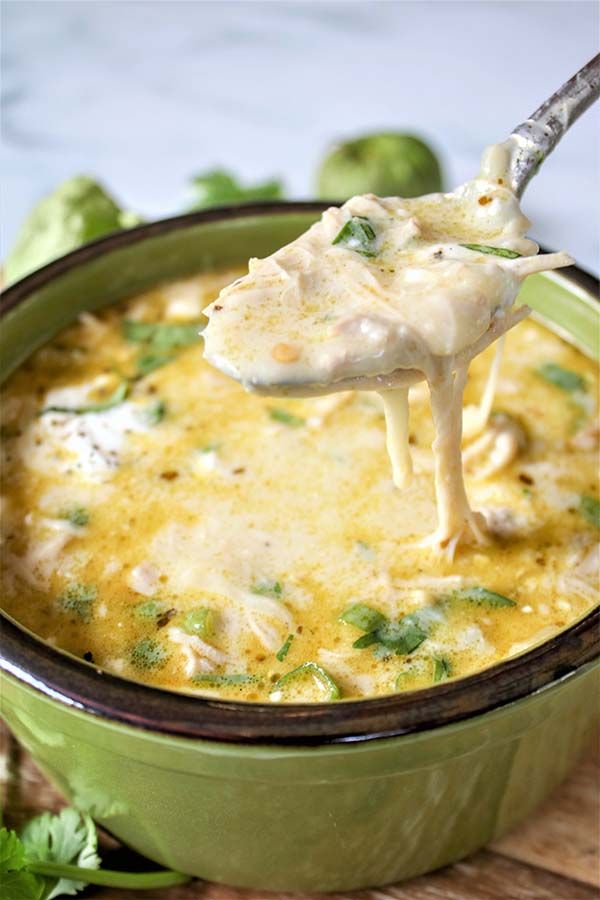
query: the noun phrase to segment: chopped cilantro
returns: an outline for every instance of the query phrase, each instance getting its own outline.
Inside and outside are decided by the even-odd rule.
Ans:
[[[280,597],[283,592],[283,587],[279,581],[261,580],[257,582],[254,582],[251,588],[251,592],[259,595]]]
[[[549,383],[567,392],[586,391],[586,384],[584,378],[576,372],[566,369],[555,363],[550,362],[540,366],[535,373]]]
[[[356,640],[352,646],[356,649],[364,649],[377,644],[398,655],[406,655],[412,652],[427,638],[431,625],[427,617],[417,612],[406,615],[397,622],[390,621],[380,613],[365,605],[357,604],[344,612],[341,619],[366,631],[364,635]]]
[[[340,244],[347,249],[352,250],[366,257],[375,257],[377,254],[377,234],[371,222],[368,218],[360,216],[353,216],[345,223],[332,242],[332,245]]]
[[[350,606],[339,616],[340,621],[347,623],[366,632],[370,632],[382,625],[386,621],[386,617],[379,611],[365,604],[358,603]]]
[[[142,352],[136,359],[136,377],[143,377],[174,360],[174,355],[170,353],[147,352],[147,353]]]
[[[597,499],[589,495],[583,495],[580,499],[578,509],[580,513],[589,523],[597,528],[600,528],[600,501]]]
[[[269,408],[269,415],[272,420],[288,426],[289,427],[300,427],[306,425],[306,420],[289,412],[284,409],[276,407]]]
[[[85,623],[89,622],[92,616],[92,606],[97,597],[97,589],[94,584],[75,583],[68,585],[64,592],[58,598],[58,602],[65,611],[72,612],[79,616]]]
[[[83,527],[89,523],[90,515],[88,510],[80,506],[77,506],[65,509],[59,512],[58,518],[69,521],[70,524],[76,527]]]
[[[449,659],[443,656],[441,657],[434,656],[432,659],[433,665],[433,682],[437,683],[450,677],[452,673],[452,665]]]
[[[57,405],[53,405],[43,408],[38,415],[43,415],[47,413],[59,413],[81,415],[91,413],[101,413],[121,404],[125,399],[128,393],[129,387],[128,382],[123,381],[115,390],[112,394],[103,401],[72,407]]]
[[[143,619],[157,619],[167,611],[168,605],[166,602],[159,599],[152,599],[138,603],[133,607],[134,615]]]
[[[276,658],[281,662],[283,662],[287,655],[289,651],[294,638],[294,634],[289,634],[286,639],[282,646],[276,654]]]
[[[145,423],[151,426],[159,424],[164,418],[168,409],[164,401],[157,400],[143,409],[139,414]]]
[[[473,251],[510,259],[515,259],[520,257],[523,255],[510,249],[477,244],[464,243],[458,245],[460,246]]]
[[[130,652],[130,662],[136,668],[142,670],[147,670],[155,668],[162,668],[165,664],[168,657],[168,653],[162,644],[150,638],[144,638],[133,646]]]

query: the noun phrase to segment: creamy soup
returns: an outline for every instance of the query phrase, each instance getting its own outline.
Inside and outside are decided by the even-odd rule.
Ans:
[[[246,700],[279,701],[356,698],[414,689],[480,670],[557,633],[597,602],[598,545],[596,371],[591,361],[541,325],[525,319],[507,334],[492,412],[466,431],[463,446],[466,485],[471,504],[485,518],[488,544],[460,543],[452,553],[421,545],[436,526],[432,416],[425,382],[411,386],[409,441],[414,476],[402,490],[395,486],[386,450],[385,412],[377,393],[353,391],[303,399],[267,398],[250,393],[202,359],[202,310],[242,272],[228,271],[174,283],[93,316],[85,315],[27,361],[9,380],[2,399],[3,465],[3,601],[6,611],[45,640],[113,673],[178,690]],[[496,353],[492,346],[472,362],[466,387],[466,424],[477,417]]]

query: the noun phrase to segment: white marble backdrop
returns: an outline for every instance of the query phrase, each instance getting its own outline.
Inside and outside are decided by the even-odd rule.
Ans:
[[[192,173],[216,165],[230,167],[248,180],[280,173],[292,197],[309,197],[316,162],[331,139],[372,129],[391,128],[416,130],[434,143],[443,158],[448,187],[475,172],[482,146],[504,136],[597,50],[599,5],[593,0],[558,2],[497,2],[493,0],[422,2],[347,0],[340,2],[246,2],[74,0],[70,2],[8,0],[3,5],[2,239],[5,248],[32,202],[67,176],[82,172],[102,178],[125,202],[155,218],[178,211],[186,202],[185,181]],[[525,209],[534,222],[533,236],[551,246],[568,248],[585,267],[598,270],[598,109],[586,114],[564,141],[527,192]]]

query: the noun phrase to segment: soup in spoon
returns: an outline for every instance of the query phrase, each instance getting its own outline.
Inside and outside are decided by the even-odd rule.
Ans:
[[[265,259],[250,261],[249,274],[225,289],[205,311],[210,320],[204,334],[206,359],[253,392],[305,396],[355,388],[378,390],[383,398],[395,484],[403,488],[410,478],[411,466],[408,444],[408,385],[425,379],[429,385],[436,434],[434,446],[438,525],[430,540],[435,545],[453,547],[461,537],[485,538],[484,523],[470,510],[463,483],[460,450],[463,393],[470,361],[527,314],[527,307],[512,307],[523,279],[530,274],[570,264],[572,260],[565,252],[537,256],[538,246],[525,236],[529,223],[505,182],[506,152],[500,144],[485,151],[480,175],[451,193],[409,199],[357,196],[338,208],[330,208],[305,234]],[[490,389],[486,406],[489,411],[494,392]]]

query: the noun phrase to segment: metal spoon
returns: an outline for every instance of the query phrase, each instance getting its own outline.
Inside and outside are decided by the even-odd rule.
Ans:
[[[515,128],[503,145],[508,157],[504,172],[508,187],[520,198],[526,186],[569,128],[600,95],[600,54],[598,54],[552,95],[526,120]],[[407,387],[424,379],[424,373],[414,369],[397,369],[387,374],[372,376],[357,376],[336,381],[330,384],[319,384],[283,382],[269,385],[254,383],[250,387],[254,392],[271,395],[302,396],[315,395],[348,390],[386,390],[398,387]],[[501,331],[492,327],[481,338],[477,347],[469,348],[471,356],[474,352],[480,352],[497,338],[506,328]],[[516,310],[513,314],[512,324],[527,312]]]

